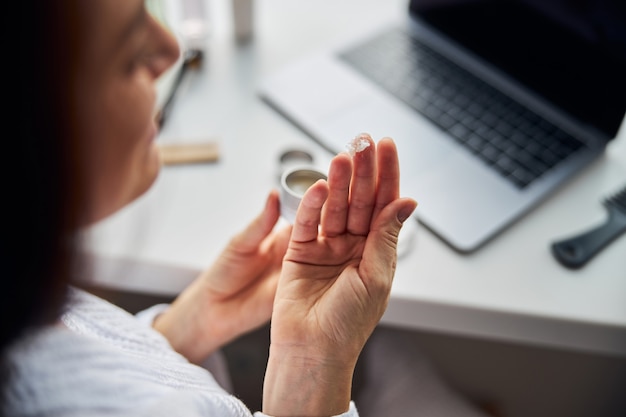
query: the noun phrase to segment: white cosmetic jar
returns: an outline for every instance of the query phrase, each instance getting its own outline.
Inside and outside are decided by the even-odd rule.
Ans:
[[[308,188],[321,179],[326,180],[328,175],[310,166],[294,166],[284,171],[281,177],[280,186],[280,203],[282,217],[290,223],[294,222],[297,210],[301,200]]]

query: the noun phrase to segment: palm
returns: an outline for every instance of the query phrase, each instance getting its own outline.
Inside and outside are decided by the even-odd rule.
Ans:
[[[288,236],[286,231],[280,231],[267,237],[253,248],[253,242],[245,232],[235,238],[222,254],[209,272],[212,278],[209,282],[212,296],[218,299],[225,299],[234,297],[258,282],[277,279],[280,273],[282,259],[286,250]]]
[[[348,234],[304,243],[293,243],[289,248],[283,265],[284,275],[291,278],[279,288],[279,299],[298,300],[298,303],[276,303],[275,313],[281,312],[291,318],[295,323],[307,323],[319,329],[322,337],[336,343],[343,343],[345,336],[351,333],[341,325],[353,321],[358,309],[358,303],[350,308],[350,300],[365,300],[368,294],[358,270],[360,264],[365,237]],[[285,311],[279,310],[285,307]]]
[[[220,314],[223,325],[243,331],[249,330],[265,322],[270,316],[277,283],[282,267],[282,262],[288,243],[290,230],[287,228],[271,232],[279,216],[278,199],[277,195],[274,191],[270,196],[264,212],[242,232],[234,237],[213,266],[205,272],[203,281],[207,296],[206,303],[222,310]]]
[[[290,279],[296,287],[316,287],[329,288],[336,284],[342,272],[348,270],[356,272],[361,260],[365,237],[346,233],[340,236],[328,237],[322,237],[310,242],[291,242],[284,260],[284,267],[289,270]],[[303,296],[308,294],[315,300],[315,295],[310,294],[303,288]]]

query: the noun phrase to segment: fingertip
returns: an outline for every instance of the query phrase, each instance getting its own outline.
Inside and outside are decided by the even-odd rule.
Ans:
[[[246,250],[252,250],[272,231],[280,216],[280,206],[278,194],[276,190],[271,190],[267,197],[263,208],[246,227],[233,237],[232,243]]]
[[[265,205],[263,211],[260,216],[262,220],[263,226],[264,231],[271,230],[278,221],[280,214],[280,200],[278,191],[276,189],[272,189],[269,193],[266,199]]]
[[[361,133],[353,138],[347,145],[348,152],[349,156],[353,159],[360,157],[362,158],[362,155],[367,155],[376,151],[376,144],[369,133]]]
[[[278,200],[279,194],[277,189],[274,188],[270,190],[266,199],[265,207],[267,208],[269,207]]]
[[[397,218],[400,223],[404,223],[414,212],[418,204],[416,200],[408,198],[404,199],[404,204],[401,206],[396,215]]]
[[[303,205],[307,210],[317,210],[321,209],[327,198],[329,193],[329,189],[327,180],[319,179],[312,185],[307,189],[300,203],[299,212]]]
[[[352,163],[352,158],[350,154],[346,151],[344,151],[337,154],[332,158],[331,162],[331,166],[337,164],[341,164],[343,165]]]
[[[277,189],[272,189],[268,195],[266,199],[265,207],[265,211],[275,211],[279,212],[280,200],[279,193]]]
[[[307,190],[307,194],[309,193],[313,194],[316,203],[315,206],[321,206],[325,201],[327,197],[329,192],[328,181],[324,179],[319,179]]]
[[[398,155],[397,148],[395,142],[392,138],[388,137],[384,137],[379,141],[377,146],[379,153],[379,158],[385,159],[389,159],[396,160]]]
[[[379,140],[379,145],[382,144],[386,144],[393,145],[395,148],[395,142],[392,137],[385,136]]]
[[[321,219],[321,212],[325,202],[328,197],[328,185],[326,180],[320,179],[311,186],[305,193],[299,205],[296,215],[292,230],[291,239],[298,242],[305,242],[310,241],[316,238],[318,234],[318,229]]]
[[[350,177],[352,170],[352,159],[350,155],[346,153],[340,153],[335,156],[332,160],[330,165],[328,179],[331,182],[339,178],[342,178],[346,176]]]

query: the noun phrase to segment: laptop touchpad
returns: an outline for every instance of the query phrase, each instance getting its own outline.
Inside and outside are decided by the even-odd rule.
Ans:
[[[343,150],[346,142],[352,137],[361,132],[367,132],[376,140],[386,137],[393,138],[397,146],[400,159],[400,165],[403,177],[414,177],[418,174],[439,167],[458,151],[448,140],[443,133],[426,121],[420,121],[415,115],[389,99],[383,97],[374,99],[367,98],[344,109],[340,112],[330,115],[321,124],[322,142],[332,141],[326,144],[335,149]]]

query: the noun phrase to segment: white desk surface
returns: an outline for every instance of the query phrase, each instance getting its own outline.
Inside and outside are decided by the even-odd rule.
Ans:
[[[399,0],[256,0],[256,32],[253,42],[239,46],[232,40],[228,2],[215,0],[210,5],[211,33],[208,43],[208,59],[202,70],[186,80],[159,140],[166,144],[212,137],[221,145],[221,161],[213,164],[165,167],[155,185],[145,196],[89,231],[88,247],[107,262],[96,262],[96,284],[108,287],[173,296],[188,284],[196,272],[212,263],[230,237],[260,210],[270,189],[277,185],[278,157],[286,148],[304,148],[314,154],[319,165],[325,167],[330,156],[304,134],[257,97],[257,87],[262,79],[293,60],[321,47],[330,46],[382,20],[403,17],[407,2]],[[414,249],[399,260],[392,298],[382,322],[414,328],[595,353],[626,356],[626,236],[621,237],[578,272],[562,268],[551,256],[548,244],[604,221],[606,213],[600,201],[626,182],[626,128],[601,158],[500,236],[472,255],[458,255],[423,227],[418,226]]]

